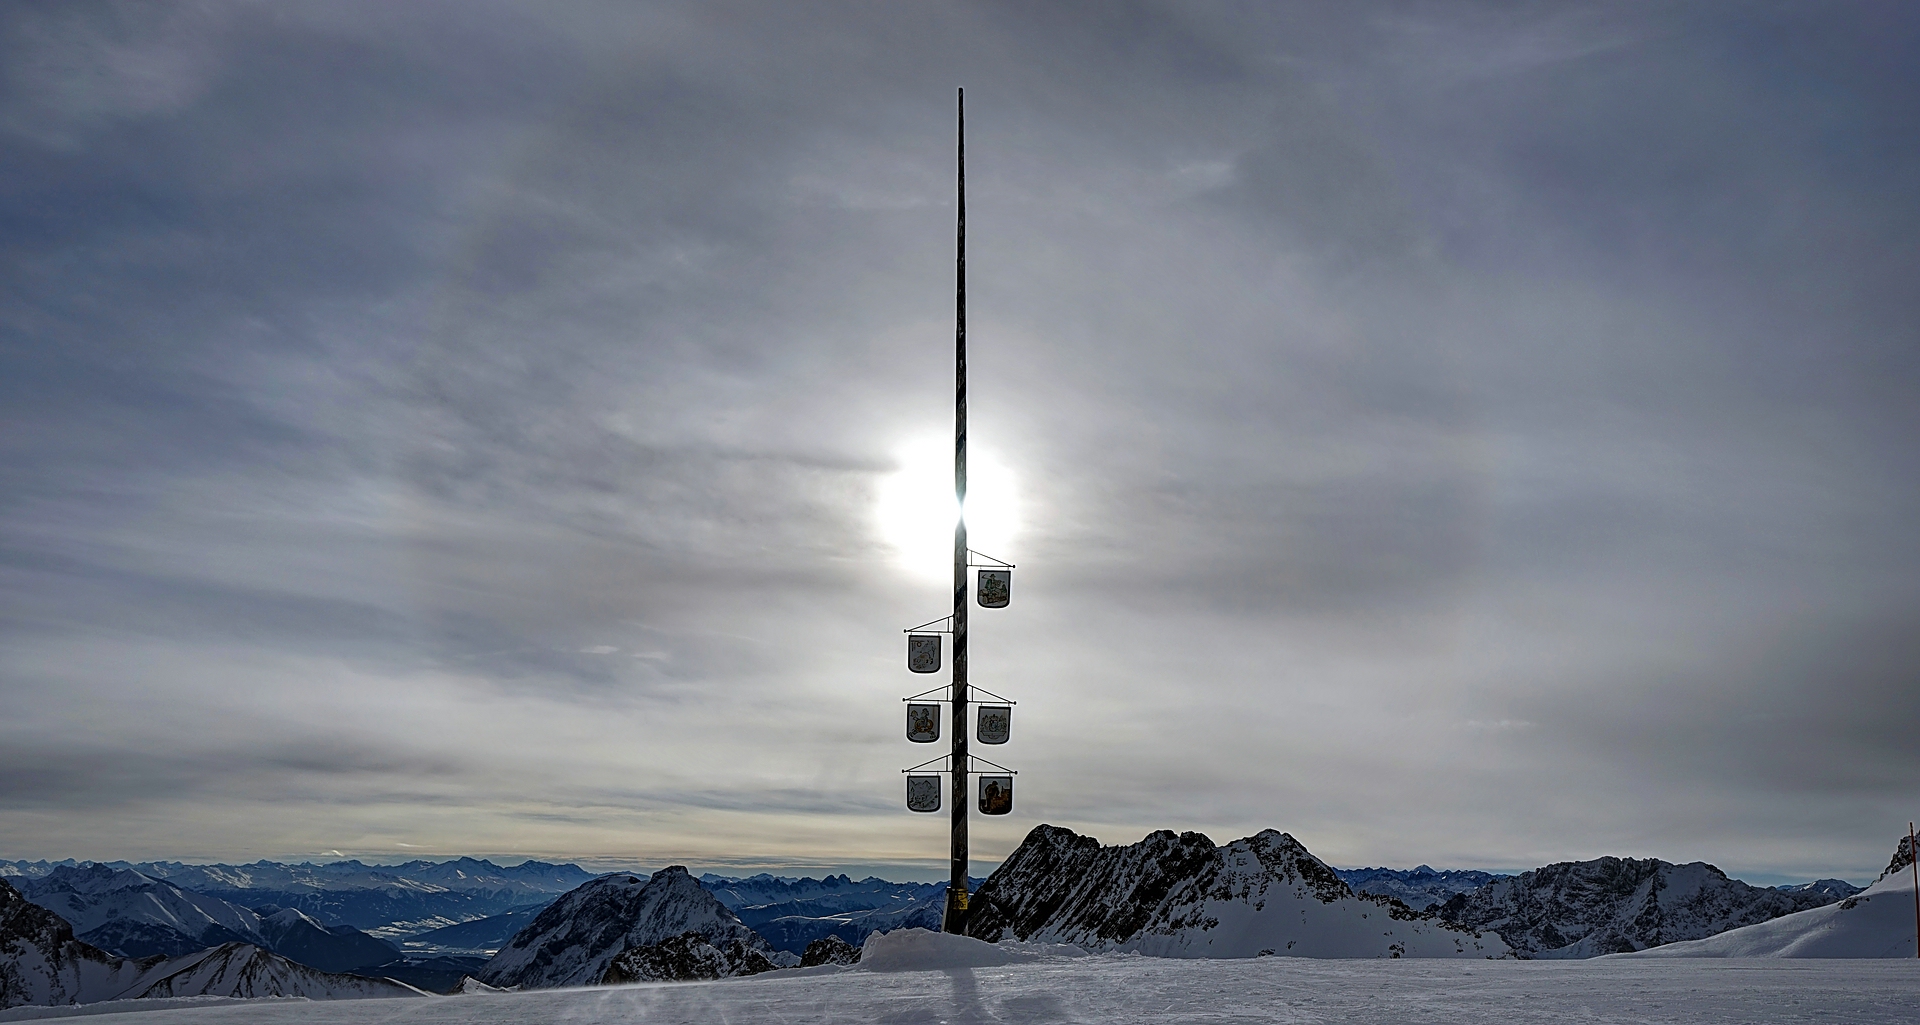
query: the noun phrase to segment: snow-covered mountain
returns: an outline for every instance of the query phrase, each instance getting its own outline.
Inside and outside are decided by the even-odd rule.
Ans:
[[[153,879],[135,871],[90,863],[78,866],[59,866],[44,876],[21,879],[20,891],[31,901],[59,915],[72,926],[79,940],[130,957],[177,956],[229,942],[265,943],[258,917],[250,910],[213,897],[188,891],[168,881]]]
[[[1730,878],[1714,866],[1701,862],[1678,865],[1654,859],[1605,858],[1590,861],[1559,863],[1495,881],[1473,891],[1457,895],[1436,910],[1441,917],[1458,924],[1499,933],[1520,955],[1537,958],[1585,958],[1701,938],[1832,902],[1835,898],[1814,891],[1796,893],[1752,886]]]
[[[487,859],[462,858],[441,862],[418,860],[397,865],[367,865],[354,858],[325,864],[302,863],[291,865],[263,860],[249,865],[194,865],[175,862],[115,863],[116,867],[131,868],[153,878],[165,878],[187,889],[203,892],[231,890],[265,890],[294,892],[408,889],[424,892],[446,891],[481,894],[522,904],[537,896],[564,893],[594,876],[573,864],[559,865],[530,860],[515,866],[499,866]]]
[[[1861,892],[1864,888],[1839,879],[1820,879],[1805,883],[1777,885],[1774,889],[1792,894],[1817,894],[1829,897],[1837,901]]]
[[[298,996],[314,999],[423,995],[417,990],[392,981],[322,973],[246,943],[229,943],[176,958],[154,957],[135,959],[118,956],[76,939],[70,924],[56,914],[32,902],[6,882],[0,880],[0,1008],[27,1005],[57,1005],[115,1000],[192,996]]]
[[[1382,868],[1334,869],[1336,873],[1354,892],[1395,897],[1416,909],[1426,909],[1443,903],[1455,895],[1478,888],[1504,876],[1477,870],[1454,870],[1438,871],[1425,864],[1410,870],[1399,870]]]
[[[328,926],[351,926],[381,938],[396,938],[524,908],[544,906],[554,897],[593,877],[577,866],[530,861],[506,868],[483,859],[462,858],[444,862],[416,861],[394,866],[368,865],[357,860],[295,865],[266,861],[245,865],[191,865],[175,862],[113,863],[237,905],[293,908]]]
[[[967,934],[993,943],[1009,938],[1038,943],[1071,944],[1093,951],[1134,951],[1155,956],[1237,958],[1274,954],[1302,957],[1503,957],[1510,949],[1498,937],[1439,920],[1390,897],[1358,898],[1338,876],[1288,834],[1270,830],[1219,847],[1203,834],[1159,831],[1128,847],[1103,847],[1098,841],[1063,828],[1039,825],[975,894]]]
[[[36,861],[14,860],[15,861],[0,860],[0,878],[4,878],[17,884],[22,879],[38,878],[46,875],[56,868],[64,866],[76,866],[80,862],[70,858],[51,862],[44,859]]]
[[[652,946],[689,932],[718,948],[737,940],[764,954],[772,952],[765,941],[680,866],[670,866],[645,879],[624,872],[595,879],[560,897],[494,955],[476,978],[497,987],[543,988],[600,984],[614,958],[631,948]]]
[[[425,996],[423,991],[392,980],[322,972],[293,962],[260,947],[239,943],[231,943],[160,963],[135,988],[111,999],[207,996],[254,997],[302,997],[308,999],[355,999],[373,997]]]
[[[1911,852],[1903,836],[1890,865],[1870,887],[1836,902],[1694,940],[1670,943],[1619,957],[1902,958],[1912,960],[1916,955],[1916,930],[1920,928],[1920,907],[1916,907]]]

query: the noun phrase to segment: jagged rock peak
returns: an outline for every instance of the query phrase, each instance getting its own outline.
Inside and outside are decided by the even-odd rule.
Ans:
[[[1881,873],[1876,882],[1894,873],[1907,868],[1915,863],[1915,854],[1912,837],[1904,836],[1899,838],[1894,855],[1886,869]]]
[[[600,982],[609,985],[657,981],[686,981],[711,980],[757,974],[775,970],[778,966],[763,952],[737,937],[711,944],[699,932],[689,931],[659,943],[625,950],[611,960]]]
[[[1270,953],[1320,957],[1505,956],[1508,948],[1499,939],[1445,923],[1389,897],[1358,899],[1336,873],[1289,834],[1270,829],[1220,847],[1200,832],[1155,831],[1133,845],[1110,847],[1061,827],[1040,825],[977,892],[967,934],[993,943],[1005,938],[1179,957],[1249,957]]]
[[[499,950],[476,977],[482,982],[497,987],[543,988],[597,984],[603,980],[613,959],[627,949],[653,946],[692,931],[710,945],[723,949],[735,939],[764,954],[770,950],[765,940],[746,925],[681,866],[669,866],[644,879],[635,874],[617,873],[596,878],[561,896]]]
[[[859,963],[862,949],[853,945],[836,935],[829,935],[809,943],[800,961],[800,967],[811,967],[827,964],[850,965]]]

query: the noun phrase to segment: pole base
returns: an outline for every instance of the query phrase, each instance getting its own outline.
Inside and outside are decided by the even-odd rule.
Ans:
[[[942,930],[946,933],[963,935],[968,913],[969,895],[965,889],[955,891],[950,888],[943,915]]]

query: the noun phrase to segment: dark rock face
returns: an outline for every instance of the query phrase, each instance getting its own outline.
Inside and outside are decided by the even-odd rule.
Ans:
[[[1915,852],[1912,837],[1901,837],[1887,869],[1881,875],[1880,879],[1915,864]]]
[[[0,1009],[24,1005],[59,1005],[100,998],[93,991],[104,992],[131,985],[145,969],[162,961],[160,957],[134,963],[75,939],[71,926],[57,914],[29,901],[7,881],[0,879]]]
[[[851,965],[860,962],[861,950],[837,936],[831,935],[814,941],[808,945],[801,959],[801,968],[828,964]]]
[[[628,949],[611,960],[600,982],[608,985],[658,981],[690,981],[723,979],[772,971],[777,967],[765,954],[738,938],[721,941],[717,946],[697,932],[689,931],[656,944]]]
[[[1756,887],[1731,879],[1714,866],[1699,862],[1679,866],[1661,860],[1608,858],[1550,865],[1458,895],[1436,910],[1444,920],[1498,933],[1522,956],[1542,958],[1580,958],[1638,950],[1675,941],[1696,939],[1834,902],[1838,897],[1817,891],[1791,892]]]
[[[1158,831],[1127,847],[1109,847],[1065,829],[1044,825],[1037,827],[975,894],[966,934],[992,943],[1008,937],[1025,941],[1075,944],[1091,950],[1131,950],[1164,957],[1252,957],[1268,952],[1312,957],[1505,956],[1508,948],[1498,940],[1414,911],[1393,897],[1357,897],[1334,872],[1289,835],[1271,830],[1218,847],[1204,834]]]

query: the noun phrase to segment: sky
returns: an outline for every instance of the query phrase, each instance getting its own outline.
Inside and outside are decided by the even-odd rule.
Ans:
[[[969,354],[976,549],[1017,564],[1009,608],[972,613],[973,682],[1016,701],[1012,741],[987,756],[1019,771],[1014,814],[973,820],[977,875],[1044,821],[1126,844],[1155,829],[1201,830],[1219,842],[1278,827],[1333,864],[1517,869],[1606,855],[1709,861],[1749,881],[1874,877],[1920,806],[1920,301],[1920,11],[1905,3],[810,4],[10,3],[0,13],[0,852],[0,857],[217,860],[488,855],[735,871],[834,869],[944,877],[947,818],[905,812],[901,770],[934,754],[905,740],[901,698],[942,680],[907,673],[902,630],[950,611],[940,518],[952,421],[955,87],[967,88]]]

